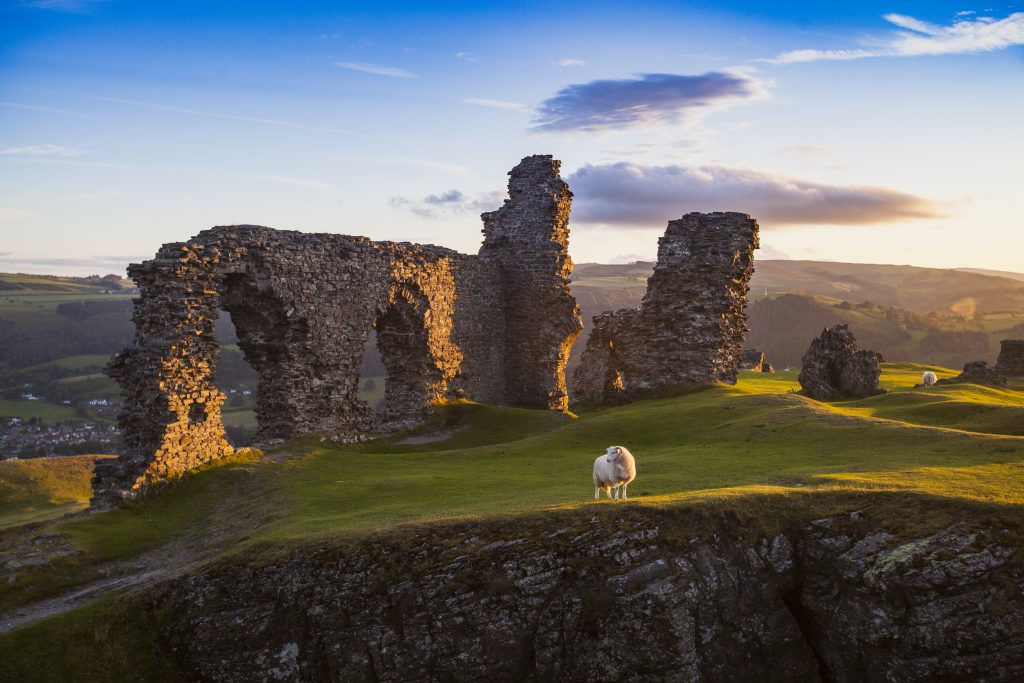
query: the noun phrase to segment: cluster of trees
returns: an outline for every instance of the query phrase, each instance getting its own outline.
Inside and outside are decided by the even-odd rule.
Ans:
[[[94,302],[105,305],[97,309],[72,307],[74,317],[64,314],[45,316],[26,316],[0,318],[0,361],[13,368],[21,368],[45,363],[65,357],[84,354],[113,354],[126,346],[133,337],[134,329],[131,319],[131,300]]]

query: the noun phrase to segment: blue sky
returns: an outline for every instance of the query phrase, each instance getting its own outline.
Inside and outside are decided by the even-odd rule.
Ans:
[[[529,153],[554,153],[575,193],[571,250],[577,262],[651,259],[666,222],[690,210],[738,210],[752,213],[762,225],[762,256],[1018,270],[1021,249],[1024,82],[1024,6],[933,2],[779,3],[408,3],[130,2],[115,0],[0,0],[0,270],[81,274],[120,271],[128,261],[149,257],[162,242],[183,240],[211,225],[241,223],[441,244],[472,252],[479,244],[479,213],[500,205],[508,169]]]

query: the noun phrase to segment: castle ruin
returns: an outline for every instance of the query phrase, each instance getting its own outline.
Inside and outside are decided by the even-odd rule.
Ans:
[[[101,510],[232,453],[220,412],[226,397],[213,383],[220,349],[214,326],[221,309],[230,313],[245,358],[258,374],[257,439],[266,443],[320,433],[345,441],[416,424],[431,406],[462,397],[483,403],[568,410],[565,369],[571,347],[582,329],[581,315],[569,288],[568,224],[572,193],[559,175],[560,162],[545,154],[526,158],[510,172],[509,197],[500,209],[482,214],[484,240],[477,256],[435,246],[373,241],[364,237],[302,233],[249,225],[214,227],[186,242],[165,244],[152,260],[128,267],[140,291],[133,313],[137,338],[109,366],[125,397],[120,420],[125,452],[116,459],[96,462],[92,507]],[[758,236],[758,224],[744,213],[692,213],[670,223],[659,243],[659,259],[641,307],[598,316],[575,379],[578,400],[608,402],[653,391],[715,381],[735,382],[746,330],[745,303]],[[358,398],[360,366],[371,329],[387,374],[383,407],[377,412]]]
[[[573,380],[574,401],[584,402],[613,402],[630,400],[642,394],[665,391],[717,381],[735,384],[747,328],[746,299],[753,270],[753,251],[759,247],[759,227],[748,214],[730,212],[690,213],[670,222],[659,242],[658,260],[640,308],[619,310],[593,317],[593,328]]]
[[[245,358],[260,375],[256,410],[259,440],[290,439],[314,433],[354,438],[390,424],[412,424],[432,405],[461,395],[480,402],[567,410],[568,400],[564,371],[571,345],[582,329],[581,316],[569,288],[568,222],[572,193],[559,175],[560,161],[541,155],[526,158],[510,172],[509,197],[499,210],[483,214],[484,242],[476,257],[435,246],[373,241],[363,237],[281,231],[259,226],[227,226],[208,229],[187,242],[163,245],[154,259],[128,267],[141,292],[134,309],[135,342],[113,360],[110,370],[125,395],[120,421],[125,451],[118,459],[98,461],[93,482],[93,508],[102,508],[232,453],[219,411],[226,397],[212,380],[221,348],[213,328],[221,308],[231,314]],[[387,372],[385,401],[380,415],[358,398],[359,369],[370,330],[376,330],[378,347]]]

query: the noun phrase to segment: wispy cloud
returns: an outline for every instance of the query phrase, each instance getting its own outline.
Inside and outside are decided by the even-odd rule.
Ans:
[[[551,63],[558,66],[566,67],[577,66],[583,66],[587,64],[584,60],[573,58],[562,58],[555,61]]]
[[[118,190],[100,190],[96,191],[77,192],[70,195],[73,199],[90,201],[95,200],[114,200],[123,198],[127,196],[126,192]]]
[[[995,51],[1018,45],[1024,45],[1024,13],[1018,12],[999,20],[986,16],[976,17],[969,14],[958,13],[959,18],[949,25],[937,25],[905,15],[892,13],[882,16],[886,21],[902,30],[893,31],[866,39],[861,47],[844,49],[803,49],[784,52],[771,59],[760,60],[775,64],[786,64],[827,60],[850,60],[877,57],[902,57],[981,53]]]
[[[639,74],[636,78],[617,80],[599,80],[567,86],[539,106],[532,130],[544,132],[581,131],[588,132],[618,130],[656,125],[671,125],[693,121],[701,113],[705,113],[714,107],[759,99],[765,96],[764,84],[746,73],[722,71],[695,75],[657,74]]]
[[[456,176],[466,176],[472,174],[472,169],[465,166],[427,159],[411,157],[375,158],[357,158],[329,156],[330,160],[362,165],[385,166],[393,166],[424,169],[433,172]]]
[[[722,167],[645,166],[626,162],[583,166],[567,179],[575,195],[573,217],[575,221],[630,227],[659,227],[689,211],[737,211],[747,213],[771,227],[813,224],[844,225],[866,225],[942,215],[942,207],[936,203],[913,195],[879,187],[838,186],[766,174],[745,169]]]
[[[820,160],[830,156],[830,152],[825,148],[819,146],[806,144],[798,144],[796,145],[791,145],[781,149],[780,152],[783,155],[807,161],[812,160]]]
[[[0,267],[16,270],[31,270],[54,273],[54,271],[72,269],[78,272],[123,272],[129,263],[140,262],[152,257],[151,255],[100,255],[80,257],[16,256],[6,253],[0,253]]]
[[[402,68],[366,63],[356,62],[333,62],[334,66],[345,69],[377,75],[398,78],[414,79],[419,77],[415,74]]]
[[[1,106],[45,113],[52,113],[69,116],[84,118],[89,118],[89,116],[81,112],[76,111],[33,104],[29,103],[6,101],[0,101]]]
[[[322,181],[298,178],[286,176],[262,174],[233,174],[233,177],[249,180],[253,180],[275,184],[288,187],[319,190],[329,190],[333,188],[327,183]]]
[[[507,193],[503,191],[498,191],[483,193],[470,197],[455,188],[441,193],[429,195],[419,200],[412,199],[400,196],[392,197],[388,202],[391,207],[404,208],[421,217],[431,219],[439,219],[461,214],[478,214],[485,211],[490,211],[500,207]]]
[[[33,211],[25,209],[6,207],[0,207],[0,222],[15,221],[25,220],[34,218],[37,214]]]
[[[244,122],[274,126],[307,131],[346,135],[369,139],[383,140],[419,144],[420,141],[406,139],[369,135],[352,130],[308,125],[289,121],[206,111],[142,101],[120,98],[96,96],[91,96],[91,99],[102,101],[141,107],[157,110],[209,118]]]
[[[524,104],[516,102],[503,100],[482,98],[464,98],[461,103],[477,106],[515,111],[527,113],[531,113],[535,110]]]
[[[459,59],[467,62],[474,63],[479,61],[477,56],[471,53],[464,51],[456,52],[454,56]]]
[[[16,0],[16,4],[22,7],[47,10],[60,12],[81,14],[90,12],[99,5],[103,4],[107,0]]]
[[[86,153],[85,150],[57,145],[51,144],[36,145],[0,147],[0,155],[43,157],[72,157],[79,156]]]

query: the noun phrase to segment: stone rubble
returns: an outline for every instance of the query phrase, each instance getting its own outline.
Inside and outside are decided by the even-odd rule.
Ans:
[[[764,352],[754,349],[744,349],[741,354],[741,358],[739,368],[744,370],[767,373],[774,373],[776,368],[768,361]]]
[[[1004,387],[1008,384],[1006,377],[997,369],[988,367],[987,362],[979,360],[966,363],[961,374],[955,377],[937,380],[936,385],[943,385],[965,383],[994,387]]]

